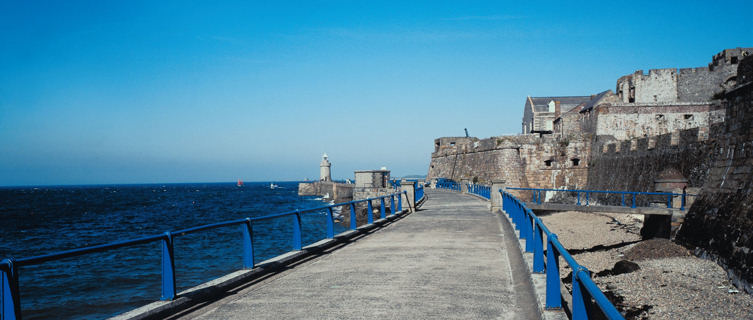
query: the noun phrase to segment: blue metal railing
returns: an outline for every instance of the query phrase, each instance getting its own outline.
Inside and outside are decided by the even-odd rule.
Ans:
[[[524,202],[512,195],[500,189],[503,211],[509,215],[515,225],[516,229],[520,230],[520,238],[526,240],[525,251],[533,253],[533,273],[546,273],[546,291],[545,308],[550,309],[562,308],[561,301],[559,261],[559,257],[563,258],[572,270],[572,319],[580,320],[589,318],[588,310],[592,299],[608,319],[625,319],[592,280],[589,271],[578,263],[559,241],[556,234],[552,233]],[[543,235],[546,235],[546,255],[544,254],[543,241]]]
[[[423,199],[425,195],[424,188],[424,184],[418,181],[414,181],[415,198],[414,203],[418,204]]]
[[[25,266],[36,265],[51,261],[93,253],[100,252],[152,242],[161,241],[161,300],[173,300],[176,295],[176,288],[173,238],[177,236],[234,225],[240,226],[242,233],[242,252],[243,268],[250,269],[256,266],[254,259],[254,244],[252,238],[254,222],[283,217],[292,217],[292,245],[293,251],[302,250],[302,237],[301,214],[327,210],[326,238],[331,239],[335,238],[333,208],[340,206],[350,206],[350,229],[357,230],[356,211],[356,204],[366,202],[368,207],[367,213],[368,225],[374,222],[372,201],[379,200],[381,219],[386,218],[385,199],[389,198],[391,216],[402,211],[402,199],[404,194],[407,198],[407,192],[399,192],[383,196],[341,203],[320,207],[250,218],[234,220],[198,226],[146,237],[115,242],[25,258],[16,259],[11,257],[0,261],[0,282],[2,287],[0,291],[0,320],[21,319],[20,294],[20,285],[18,279],[18,269]],[[420,189],[421,197],[423,197],[423,188]]]
[[[533,273],[546,273],[546,290],[545,309],[557,309],[562,307],[562,300],[560,288],[561,282],[559,267],[559,257],[562,257],[573,271],[572,282],[573,286],[572,297],[572,319],[581,320],[589,319],[589,312],[592,298],[608,320],[624,320],[624,318],[593,281],[587,268],[580,265],[557,239],[557,235],[551,232],[537,216],[520,200],[509,193],[501,189],[497,190],[502,198],[502,209],[512,219],[515,229],[520,231],[520,238],[525,240],[525,252],[533,252]],[[479,194],[489,187],[478,185],[469,185],[469,193]],[[507,188],[517,190],[539,190],[530,188]],[[546,251],[544,251],[543,242],[546,234]],[[442,187],[447,189],[458,190],[450,188]]]
[[[573,189],[557,189],[535,188],[520,188],[506,187],[507,190],[516,190],[531,191],[532,195],[532,203],[541,204],[545,201],[541,194],[548,191],[559,192],[567,192],[576,193],[577,205],[589,205],[591,194],[604,194],[608,195],[613,194],[621,196],[621,206],[626,206],[626,194],[630,202],[630,207],[634,208],[638,207],[638,196],[655,196],[666,197],[666,202],[667,208],[672,208],[672,198],[676,196],[682,197],[681,198],[680,210],[684,211],[686,206],[686,201],[687,197],[694,197],[697,195],[684,193],[650,192],[620,191],[587,190]],[[585,202],[581,201],[581,193],[585,196]]]
[[[489,186],[477,184],[474,184],[470,183],[472,184],[467,184],[467,189],[469,193],[475,194],[487,199],[490,199],[491,195],[491,187]]]
[[[456,182],[448,179],[438,179],[437,183],[436,184],[436,188],[446,189],[450,190],[459,191],[461,190],[460,186],[461,185]]]

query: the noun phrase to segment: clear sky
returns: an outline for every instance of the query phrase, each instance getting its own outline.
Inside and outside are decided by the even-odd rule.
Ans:
[[[614,88],[617,78],[639,69],[706,66],[713,55],[725,48],[753,45],[753,0],[716,2],[604,1],[587,3],[524,1],[424,1],[231,2],[143,1],[0,1],[0,185],[136,183],[291,180],[317,177],[322,152],[329,153],[335,178],[351,178],[354,170],[387,167],[396,175],[426,174],[435,137],[462,136],[466,127],[472,136],[485,137],[519,132],[525,96],[586,95]]]

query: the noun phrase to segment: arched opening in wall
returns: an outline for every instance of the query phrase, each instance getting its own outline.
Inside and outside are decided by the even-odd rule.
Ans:
[[[580,159],[578,158],[573,158],[572,160],[571,158],[572,165],[575,166],[579,166]]]
[[[550,159],[548,160],[544,160],[544,162],[545,166],[550,167],[552,165],[552,161],[554,161]]]
[[[737,64],[738,62],[738,58],[736,57],[731,57],[730,60],[730,64]]]

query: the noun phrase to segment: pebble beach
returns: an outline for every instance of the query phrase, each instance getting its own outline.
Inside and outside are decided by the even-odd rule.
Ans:
[[[728,282],[726,272],[714,262],[695,257],[686,249],[665,239],[640,240],[640,231],[643,216],[622,214],[600,213],[558,212],[540,217],[551,231],[557,234],[561,242],[581,265],[589,269],[596,284],[600,287],[627,319],[753,319],[753,296],[738,290]],[[637,264],[638,270],[622,273],[613,269],[618,261],[629,261],[622,264]],[[568,291],[572,290],[570,280],[571,270],[565,266],[560,272]],[[563,259],[560,265],[567,266]]]

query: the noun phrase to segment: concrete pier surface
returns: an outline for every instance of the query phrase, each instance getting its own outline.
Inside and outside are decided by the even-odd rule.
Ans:
[[[250,318],[363,319],[379,318],[422,319],[540,319],[540,314],[514,234],[505,234],[502,217],[489,211],[487,202],[472,196],[446,191],[426,189],[428,199],[419,211],[342,248],[258,282],[221,299],[181,315],[180,319],[246,319]]]

